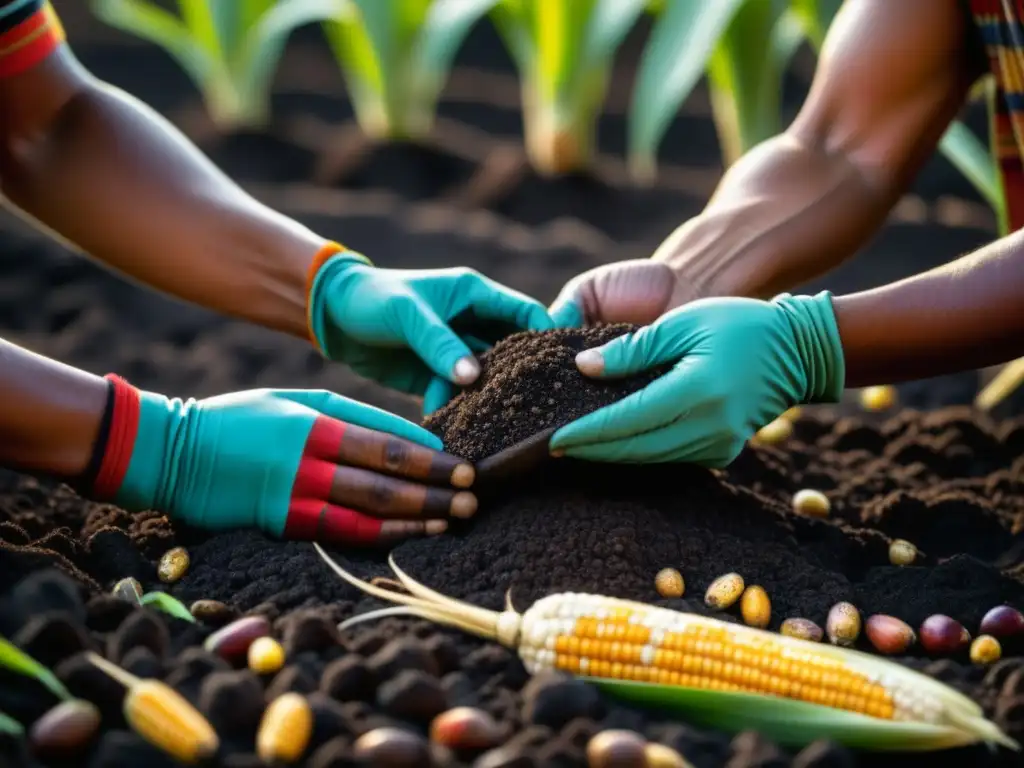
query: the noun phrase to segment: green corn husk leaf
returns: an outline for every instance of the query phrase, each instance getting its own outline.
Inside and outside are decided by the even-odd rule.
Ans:
[[[24,728],[21,723],[0,710],[0,733],[5,733],[9,735],[17,737],[24,734]]]
[[[590,682],[615,697],[642,706],[656,708],[659,712],[682,715],[695,724],[730,731],[755,730],[785,745],[802,746],[819,739],[829,739],[853,748],[892,751],[929,751],[963,746],[977,742],[967,732],[945,726],[885,720],[804,702],[776,697],[585,677]],[[1016,744],[1000,733],[999,742],[1007,746]]]
[[[693,2],[689,0],[667,0],[642,55],[628,120],[628,151],[630,167],[637,178],[650,179],[655,173],[657,148],[679,107],[703,75],[721,37],[746,0],[717,0],[713,2]]]
[[[162,592],[150,592],[143,595],[140,600],[143,605],[150,606],[175,617],[195,624],[195,618],[185,605],[169,594]]]
[[[12,671],[35,679],[58,698],[65,701],[72,700],[71,694],[52,672],[16,646],[5,638],[0,635],[0,665]]]

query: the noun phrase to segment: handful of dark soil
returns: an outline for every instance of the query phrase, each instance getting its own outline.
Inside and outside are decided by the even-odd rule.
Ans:
[[[665,372],[665,366],[629,378],[602,380],[584,377],[576,367],[575,358],[580,351],[602,345],[640,327],[629,324],[609,324],[582,329],[563,329],[541,332],[523,332],[505,338],[481,356],[482,374],[474,384],[424,421],[425,427],[441,437],[448,452],[475,463],[548,428],[558,428],[640,390]]]

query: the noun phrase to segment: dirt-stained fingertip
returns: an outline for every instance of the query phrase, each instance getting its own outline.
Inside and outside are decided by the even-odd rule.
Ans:
[[[452,471],[450,478],[450,482],[454,487],[463,488],[469,488],[475,480],[475,470],[473,466],[469,464],[463,463],[456,466]]]
[[[451,515],[457,518],[466,519],[474,515],[478,507],[478,502],[476,496],[472,493],[463,491],[455,494],[451,501],[450,510]]]

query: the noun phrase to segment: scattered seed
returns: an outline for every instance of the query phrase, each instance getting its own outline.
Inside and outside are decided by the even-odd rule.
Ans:
[[[830,502],[825,494],[817,490],[811,489],[801,489],[792,497],[792,508],[795,513],[806,516],[813,517],[827,517],[830,512]]]
[[[647,742],[643,737],[633,731],[617,729],[609,729],[601,732],[592,737],[587,744],[586,753],[589,768],[647,768],[645,749]]]
[[[248,648],[247,655],[248,666],[254,673],[263,675],[275,673],[284,666],[285,656],[284,649],[278,641],[268,636],[263,636],[255,639]]]
[[[734,604],[741,596],[745,588],[743,577],[736,573],[729,573],[715,579],[708,588],[705,595],[705,603],[711,608],[717,610],[725,610]]]
[[[872,645],[880,652],[887,655],[892,655],[902,653],[916,642],[916,636],[913,630],[909,625],[897,618],[887,615],[878,614],[870,616],[865,623],[865,632]]]
[[[188,553],[184,547],[175,547],[165,553],[161,558],[158,565],[157,571],[159,579],[166,583],[172,583],[181,579],[189,568],[190,560]]]
[[[228,623],[237,617],[236,611],[224,603],[219,601],[207,599],[196,600],[191,606],[189,610],[196,619],[210,624],[223,625]]]
[[[773,445],[781,443],[790,438],[794,430],[792,422],[787,418],[780,416],[764,426],[754,434],[751,441],[756,445]]]
[[[684,594],[685,588],[685,583],[682,575],[678,570],[671,568],[664,568],[657,573],[655,580],[655,585],[658,592],[662,597],[669,598],[679,598]]]
[[[257,753],[265,762],[294,762],[299,759],[308,746],[313,728],[313,715],[310,705],[304,696],[294,692],[290,692],[277,697],[267,708],[260,723],[256,741]]]
[[[798,420],[802,414],[802,408],[799,406],[795,406],[782,413],[780,418],[784,418],[792,422],[794,422]]]
[[[143,589],[139,581],[132,577],[126,577],[117,582],[112,589],[112,594],[120,599],[124,600],[135,605],[141,605],[141,598],[143,594]]]
[[[353,755],[357,761],[367,765],[387,766],[391,768],[419,768],[430,763],[430,751],[426,740],[420,736],[404,729],[393,727],[380,727],[364,733],[353,744]]]
[[[780,629],[781,634],[787,636],[814,642],[820,642],[824,635],[823,630],[814,622],[810,620],[802,618],[788,618],[782,622]]]
[[[270,624],[264,616],[249,616],[237,620],[223,627],[207,637],[204,643],[204,649],[227,659],[243,656],[248,652],[250,646],[256,639],[270,634]]]
[[[964,649],[971,641],[970,633],[960,623],[948,616],[940,614],[936,614],[927,618],[922,624],[919,630],[920,641],[925,650],[934,655],[947,655],[954,654]]]
[[[889,409],[893,407],[897,400],[897,392],[894,386],[887,385],[865,387],[861,390],[859,398],[862,408],[869,411],[880,411]]]
[[[1024,615],[1019,610],[1003,604],[989,610],[982,619],[979,629],[980,634],[1005,639],[1024,635]]]
[[[990,635],[979,635],[972,643],[970,649],[970,657],[973,663],[985,665],[991,664],[997,661],[1001,658],[1001,647],[999,641]]]
[[[767,593],[760,585],[751,585],[743,592],[740,603],[741,614],[745,623],[752,627],[763,628],[767,627],[771,619],[771,603]]]
[[[892,564],[898,566],[906,566],[912,564],[916,559],[918,555],[918,551],[915,545],[908,541],[901,539],[896,539],[891,542],[889,549],[889,559]]]
[[[430,737],[432,741],[454,750],[485,750],[497,745],[502,739],[502,729],[489,713],[476,708],[464,706],[447,710],[434,718],[430,726]]]
[[[861,618],[859,612],[855,606],[848,602],[839,602],[831,608],[827,618],[826,627],[826,632],[831,643],[837,645],[845,647],[851,646],[856,642],[861,630]]]
[[[644,752],[646,763],[646,768],[692,768],[692,765],[680,754],[675,750],[665,745],[654,742],[650,742],[645,745]]]
[[[75,753],[84,754],[87,745],[93,738],[100,725],[101,718],[99,710],[90,702],[78,699],[58,703],[34,723],[29,731],[29,738],[34,752],[41,757],[55,757]]]

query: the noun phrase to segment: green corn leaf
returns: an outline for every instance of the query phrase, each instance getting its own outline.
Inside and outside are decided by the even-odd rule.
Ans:
[[[988,148],[963,122],[956,121],[951,124],[942,138],[939,147],[944,156],[970,181],[997,214],[1004,208],[1004,196],[996,164]]]
[[[659,713],[677,715],[697,724],[729,731],[756,730],[785,745],[802,746],[819,739],[830,739],[849,747],[873,750],[924,751],[951,748],[981,741],[965,730],[946,726],[878,719],[850,712],[785,698],[594,678],[585,678],[609,694],[631,703],[656,709]],[[982,720],[986,731],[993,725]]]
[[[804,27],[805,33],[813,46],[820,50],[830,25],[841,7],[843,0],[792,0],[791,6],[794,13],[800,20]]]
[[[21,736],[24,732],[24,727],[18,721],[1,711],[0,712],[0,733],[5,733],[14,737]]]
[[[360,9],[353,0],[345,0],[343,13],[326,24],[325,29],[329,43],[342,69],[360,123],[367,129],[373,124],[386,122],[382,103],[384,86],[379,56],[364,25]]]
[[[657,148],[676,112],[706,70],[710,58],[720,38],[745,0],[716,0],[712,2],[694,2],[690,0],[665,0],[665,7],[654,28],[642,57],[629,116],[628,139],[629,161],[635,175],[650,178],[654,172]]]
[[[141,598],[141,604],[153,607],[177,618],[193,623],[195,623],[195,618],[185,605],[169,594],[162,592],[151,592],[144,594]]]
[[[528,72],[536,55],[537,44],[533,37],[531,21],[526,4],[532,0],[500,0],[492,9],[490,15],[491,20],[509,52],[522,76]]]
[[[597,0],[592,7],[587,24],[580,60],[579,67],[583,72],[610,65],[610,59],[629,32],[636,24],[648,4],[647,0]]]
[[[52,672],[20,649],[5,638],[0,637],[0,665],[16,673],[34,678],[61,700],[70,700],[72,697],[70,693]]]
[[[210,54],[211,58],[220,62],[228,62],[229,55],[223,44],[218,23],[218,15],[223,26],[231,23],[231,17],[226,15],[224,9],[234,3],[226,4],[212,0],[178,0],[179,11],[185,26],[190,32],[191,37]],[[219,13],[211,5],[221,9]]]
[[[176,16],[146,0],[92,0],[92,8],[97,17],[109,25],[158,45],[174,58],[198,87],[202,88],[216,74],[219,64],[193,35],[187,26]]]
[[[239,84],[238,89],[244,103],[256,105],[265,99],[270,89],[272,78],[290,35],[295,29],[308,24],[324,22],[338,18],[345,13],[344,0],[288,0],[284,2],[270,3],[265,13],[249,26],[241,50],[238,55]],[[247,16],[240,19],[248,24],[251,17]],[[247,10],[253,14],[257,9],[254,5]]]
[[[432,105],[436,100],[447,78],[455,55],[472,26],[493,8],[498,0],[435,0],[430,6],[410,56],[408,67],[416,83],[414,88],[420,100]]]

